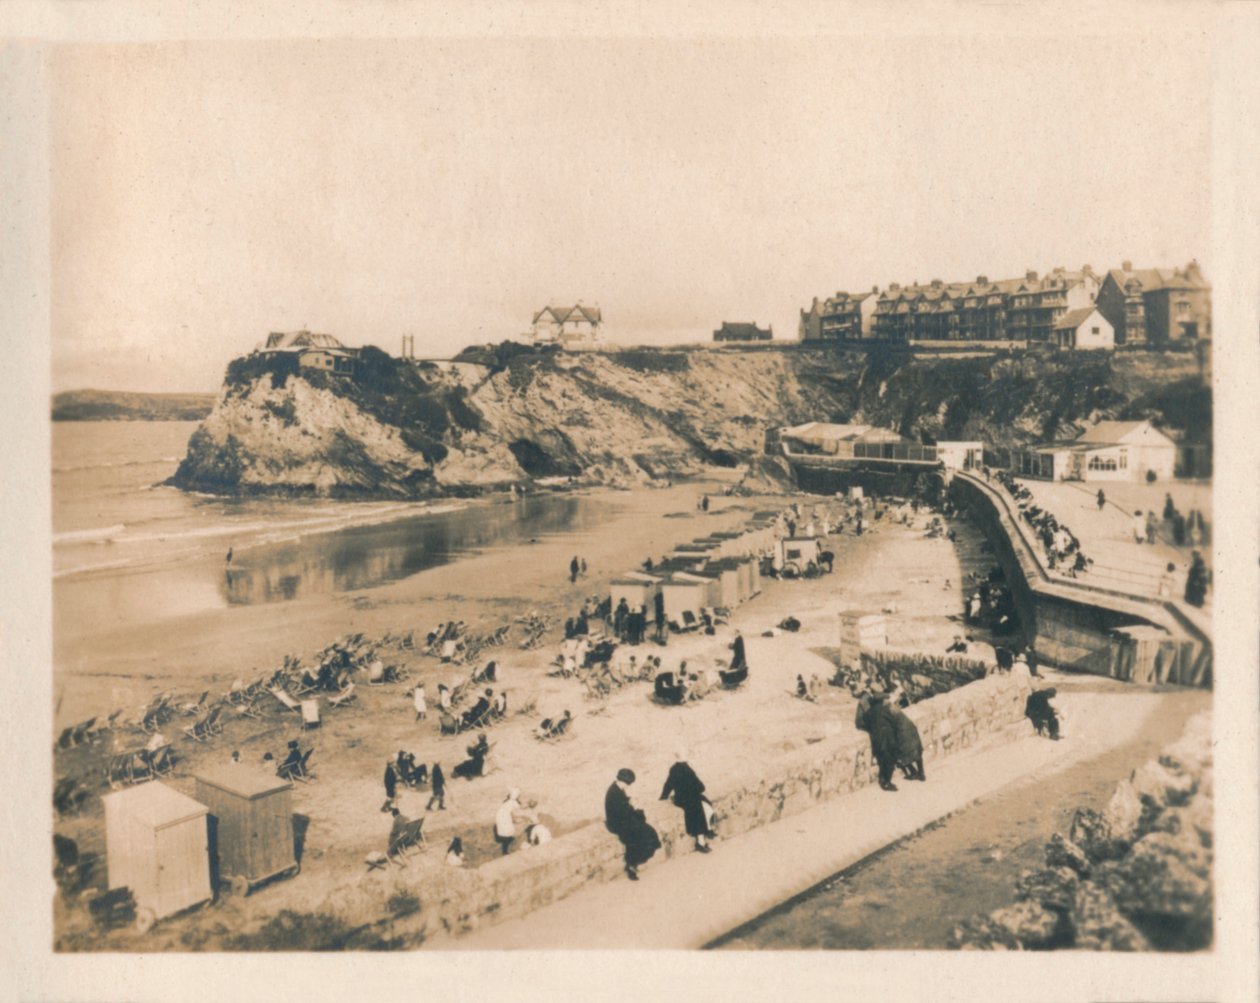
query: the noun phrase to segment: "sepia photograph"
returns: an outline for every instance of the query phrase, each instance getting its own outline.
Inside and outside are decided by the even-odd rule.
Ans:
[[[422,19],[419,7],[380,6],[388,22],[270,31],[258,11],[213,32],[158,28],[151,7],[99,36],[62,24],[37,57],[46,118],[47,382],[34,402],[47,444],[29,468],[47,504],[38,587],[48,589],[47,664],[16,756],[50,778],[21,835],[53,880],[31,881],[30,909],[47,914],[51,970],[152,956],[268,966],[257,954],[410,956],[410,979],[531,952],[655,952],[765,970],[1006,956],[1148,958],[1189,979],[1258,925],[1223,921],[1221,884],[1254,880],[1256,820],[1225,845],[1217,792],[1242,783],[1254,808],[1256,537],[1217,476],[1255,491],[1255,469],[1229,443],[1255,427],[1254,382],[1242,425],[1222,419],[1221,380],[1252,380],[1258,334],[1227,313],[1240,267],[1221,229],[1223,12],[1213,5],[1169,4],[1148,20],[1095,17],[1083,6],[929,8],[941,29],[914,31],[893,10],[795,5],[724,28],[718,7],[650,30],[609,17],[571,22],[503,4]],[[1041,998],[1160,998],[1101,981]],[[1229,703],[1231,750],[1252,772],[1214,778]],[[1222,622],[1250,633],[1223,658]],[[1204,999],[1237,999],[1223,970]],[[187,982],[127,998],[184,998]],[[710,998],[753,998],[749,982]]]

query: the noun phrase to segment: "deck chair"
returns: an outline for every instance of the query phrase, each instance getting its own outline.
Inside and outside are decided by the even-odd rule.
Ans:
[[[684,629],[687,631],[695,630],[699,624],[696,614],[690,610],[685,610],[681,613]]]
[[[53,791],[53,803],[55,811],[59,817],[78,814],[88,796],[88,792],[73,777],[66,777],[59,781]]]
[[[355,690],[355,684],[352,682],[328,699],[330,706],[337,708],[342,707],[356,699]]]
[[[203,742],[211,737],[212,719],[216,717],[219,709],[215,708],[208,715],[183,729],[185,735],[198,742]]]
[[[77,746],[84,743],[89,739],[90,733],[96,721],[95,716],[73,727],[70,742],[71,746]]]
[[[263,716],[253,699],[245,702],[237,704],[232,704],[237,714],[241,717],[259,720]]]
[[[447,711],[438,709],[438,716],[440,727],[440,734],[445,735],[454,735],[459,733],[460,729],[460,721]]]
[[[296,701],[287,691],[279,687],[273,687],[268,690],[286,709],[292,710],[300,714],[302,713],[301,704]]]
[[[739,669],[731,671],[718,670],[718,674],[722,687],[728,689],[735,689],[747,679],[748,673],[748,669],[746,666]]]
[[[171,773],[174,768],[175,758],[169,743],[152,750],[145,749],[137,751],[136,756],[147,767],[148,775],[153,777]]]
[[[209,696],[209,690],[205,690],[200,696],[199,699],[183,704],[180,709],[180,713],[184,716],[195,717],[200,713]]]
[[[365,863],[369,872],[380,869],[386,869],[390,861],[386,853],[377,850],[368,852],[365,858]]]
[[[142,714],[140,725],[143,730],[148,733],[154,732],[168,720],[171,715],[168,695],[163,694],[148,705]]]
[[[378,661],[375,661],[368,666],[368,685],[373,686],[383,685],[386,681],[386,670],[384,664]]]
[[[420,846],[426,841],[423,832],[424,816],[407,824],[397,838],[390,845],[386,855],[393,860],[401,859],[405,861],[408,856],[408,851]]]
[[[298,700],[318,691],[321,687],[318,678],[310,674],[309,670],[304,670],[294,684],[295,694]]]
[[[303,718],[303,729],[317,728],[321,726],[320,715],[320,707],[318,699],[309,699],[301,701],[300,707]]]
[[[388,665],[385,670],[385,682],[390,683],[402,683],[409,682],[411,678],[410,670],[405,665]]]

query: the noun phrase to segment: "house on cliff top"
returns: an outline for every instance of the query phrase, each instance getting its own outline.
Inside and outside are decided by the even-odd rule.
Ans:
[[[358,353],[355,349],[348,348],[332,335],[301,330],[293,332],[270,332],[265,344],[259,351],[262,356],[295,355],[301,368],[309,368],[344,375],[353,375]]]
[[[765,329],[758,328],[755,323],[726,322],[724,321],[719,329],[713,332],[713,341],[718,342],[745,341],[768,341],[773,339],[773,331],[772,327]]]
[[[534,315],[528,339],[534,345],[557,344],[568,350],[583,350],[599,347],[602,337],[602,314],[599,306],[585,306],[579,301],[576,305],[560,307],[548,305]]]

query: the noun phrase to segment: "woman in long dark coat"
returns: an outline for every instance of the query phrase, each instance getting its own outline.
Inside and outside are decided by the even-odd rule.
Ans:
[[[903,770],[906,779],[922,781],[926,780],[922,761],[923,747],[917,727],[911,718],[898,707],[888,707],[895,726],[897,738],[897,747],[896,766]]]
[[[856,727],[867,732],[870,736],[872,752],[878,766],[880,788],[887,791],[897,791],[892,781],[893,772],[897,764],[898,750],[897,727],[890,713],[884,694],[866,693],[859,702],[855,722]]]
[[[686,753],[681,751],[676,754],[676,761],[670,769],[660,799],[667,800],[672,794],[674,804],[683,810],[686,833],[694,839],[697,850],[704,853],[712,851],[706,840],[714,835],[709,826],[705,806],[706,800],[704,796],[705,786],[688,763]]]
[[[652,857],[661,844],[658,834],[646,820],[644,812],[631,804],[627,788],[636,781],[632,770],[622,768],[618,772],[616,780],[607,790],[605,799],[606,829],[617,836],[623,845],[625,870],[630,880],[638,880],[637,869]]]

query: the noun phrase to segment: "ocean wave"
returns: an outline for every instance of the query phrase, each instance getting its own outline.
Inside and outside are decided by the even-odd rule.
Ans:
[[[54,546],[88,543],[104,543],[113,540],[125,531],[125,524],[120,523],[114,525],[83,530],[54,533],[52,538]]]
[[[52,473],[63,473],[102,469],[125,468],[123,467],[178,464],[184,458],[181,456],[173,456],[134,460],[97,463],[75,464],[51,467]]]

